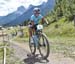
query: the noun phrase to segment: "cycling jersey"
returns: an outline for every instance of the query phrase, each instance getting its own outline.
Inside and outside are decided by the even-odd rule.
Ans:
[[[39,22],[43,17],[40,13],[38,17],[37,17],[34,15],[31,16],[31,21],[34,21],[34,24],[38,24]]]

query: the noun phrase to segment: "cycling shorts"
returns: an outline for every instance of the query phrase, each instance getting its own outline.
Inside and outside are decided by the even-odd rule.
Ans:
[[[36,24],[31,27],[31,28],[37,30],[37,25],[39,24]]]

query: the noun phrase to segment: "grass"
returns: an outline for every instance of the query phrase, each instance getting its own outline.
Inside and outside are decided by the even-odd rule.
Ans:
[[[25,26],[23,29],[23,33],[24,33],[23,37],[19,37],[18,34],[13,40],[20,42],[28,42],[29,37],[27,36],[29,36],[28,32],[28,28]],[[17,30],[17,32],[18,32],[18,31]]]
[[[0,59],[4,58],[3,57],[3,50],[4,52],[3,48],[0,48]],[[10,50],[10,48],[6,48],[7,54],[7,56],[11,53],[9,52]],[[0,47],[3,46],[5,46],[5,43],[1,42],[0,43]],[[6,45],[9,46],[9,44]]]
[[[2,58],[3,54],[3,50],[4,49],[0,48],[0,58]],[[0,47],[4,45],[1,41],[0,43]]]
[[[66,56],[71,56],[75,55],[74,51],[75,53],[75,38],[63,37],[56,37],[54,38],[50,38],[50,42],[51,40],[52,42],[50,46],[50,48],[51,52],[56,53],[61,53],[65,55]]]
[[[71,57],[75,59],[75,28],[72,20],[71,22],[65,20],[65,18],[63,18],[61,19],[57,22],[52,23],[52,24],[47,27],[46,26],[44,31],[49,38],[51,42],[52,40],[51,46],[50,44],[50,48],[51,52],[56,53],[61,53],[65,55],[66,56],[67,56]]]
[[[44,32],[50,37],[60,36],[69,37],[75,37],[75,28],[73,24],[73,22],[64,21],[66,22],[61,21],[63,18],[57,22],[53,23],[47,27],[45,28]]]
[[[24,37],[17,37],[19,36],[16,37],[12,40],[17,41],[21,43],[24,42],[28,42],[28,37],[22,36]]]

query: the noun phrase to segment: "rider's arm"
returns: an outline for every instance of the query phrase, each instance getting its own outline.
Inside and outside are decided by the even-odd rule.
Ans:
[[[46,23],[47,25],[48,23],[48,22],[43,16],[42,20],[42,24]]]
[[[41,24],[48,24],[48,22],[40,13],[39,17],[40,17],[42,21],[41,20]]]
[[[34,25],[34,21],[32,20],[34,20],[34,16],[32,15],[30,20],[32,21],[30,21],[32,26]]]
[[[44,21],[44,16],[42,19],[42,24],[44,24],[45,20]]]

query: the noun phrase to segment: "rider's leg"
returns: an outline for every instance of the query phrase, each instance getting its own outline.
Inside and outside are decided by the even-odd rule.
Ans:
[[[32,32],[34,35],[35,33],[35,29],[33,27]]]
[[[33,28],[29,28],[29,36],[32,37],[32,36],[35,32],[35,29]]]
[[[31,43],[33,44],[33,37],[32,39],[33,33],[33,28],[29,28],[29,35]]]
[[[37,25],[34,25],[33,28],[33,34],[35,34],[36,29],[37,31],[37,26],[36,28]]]
[[[29,36],[32,37],[32,28],[29,28]]]

